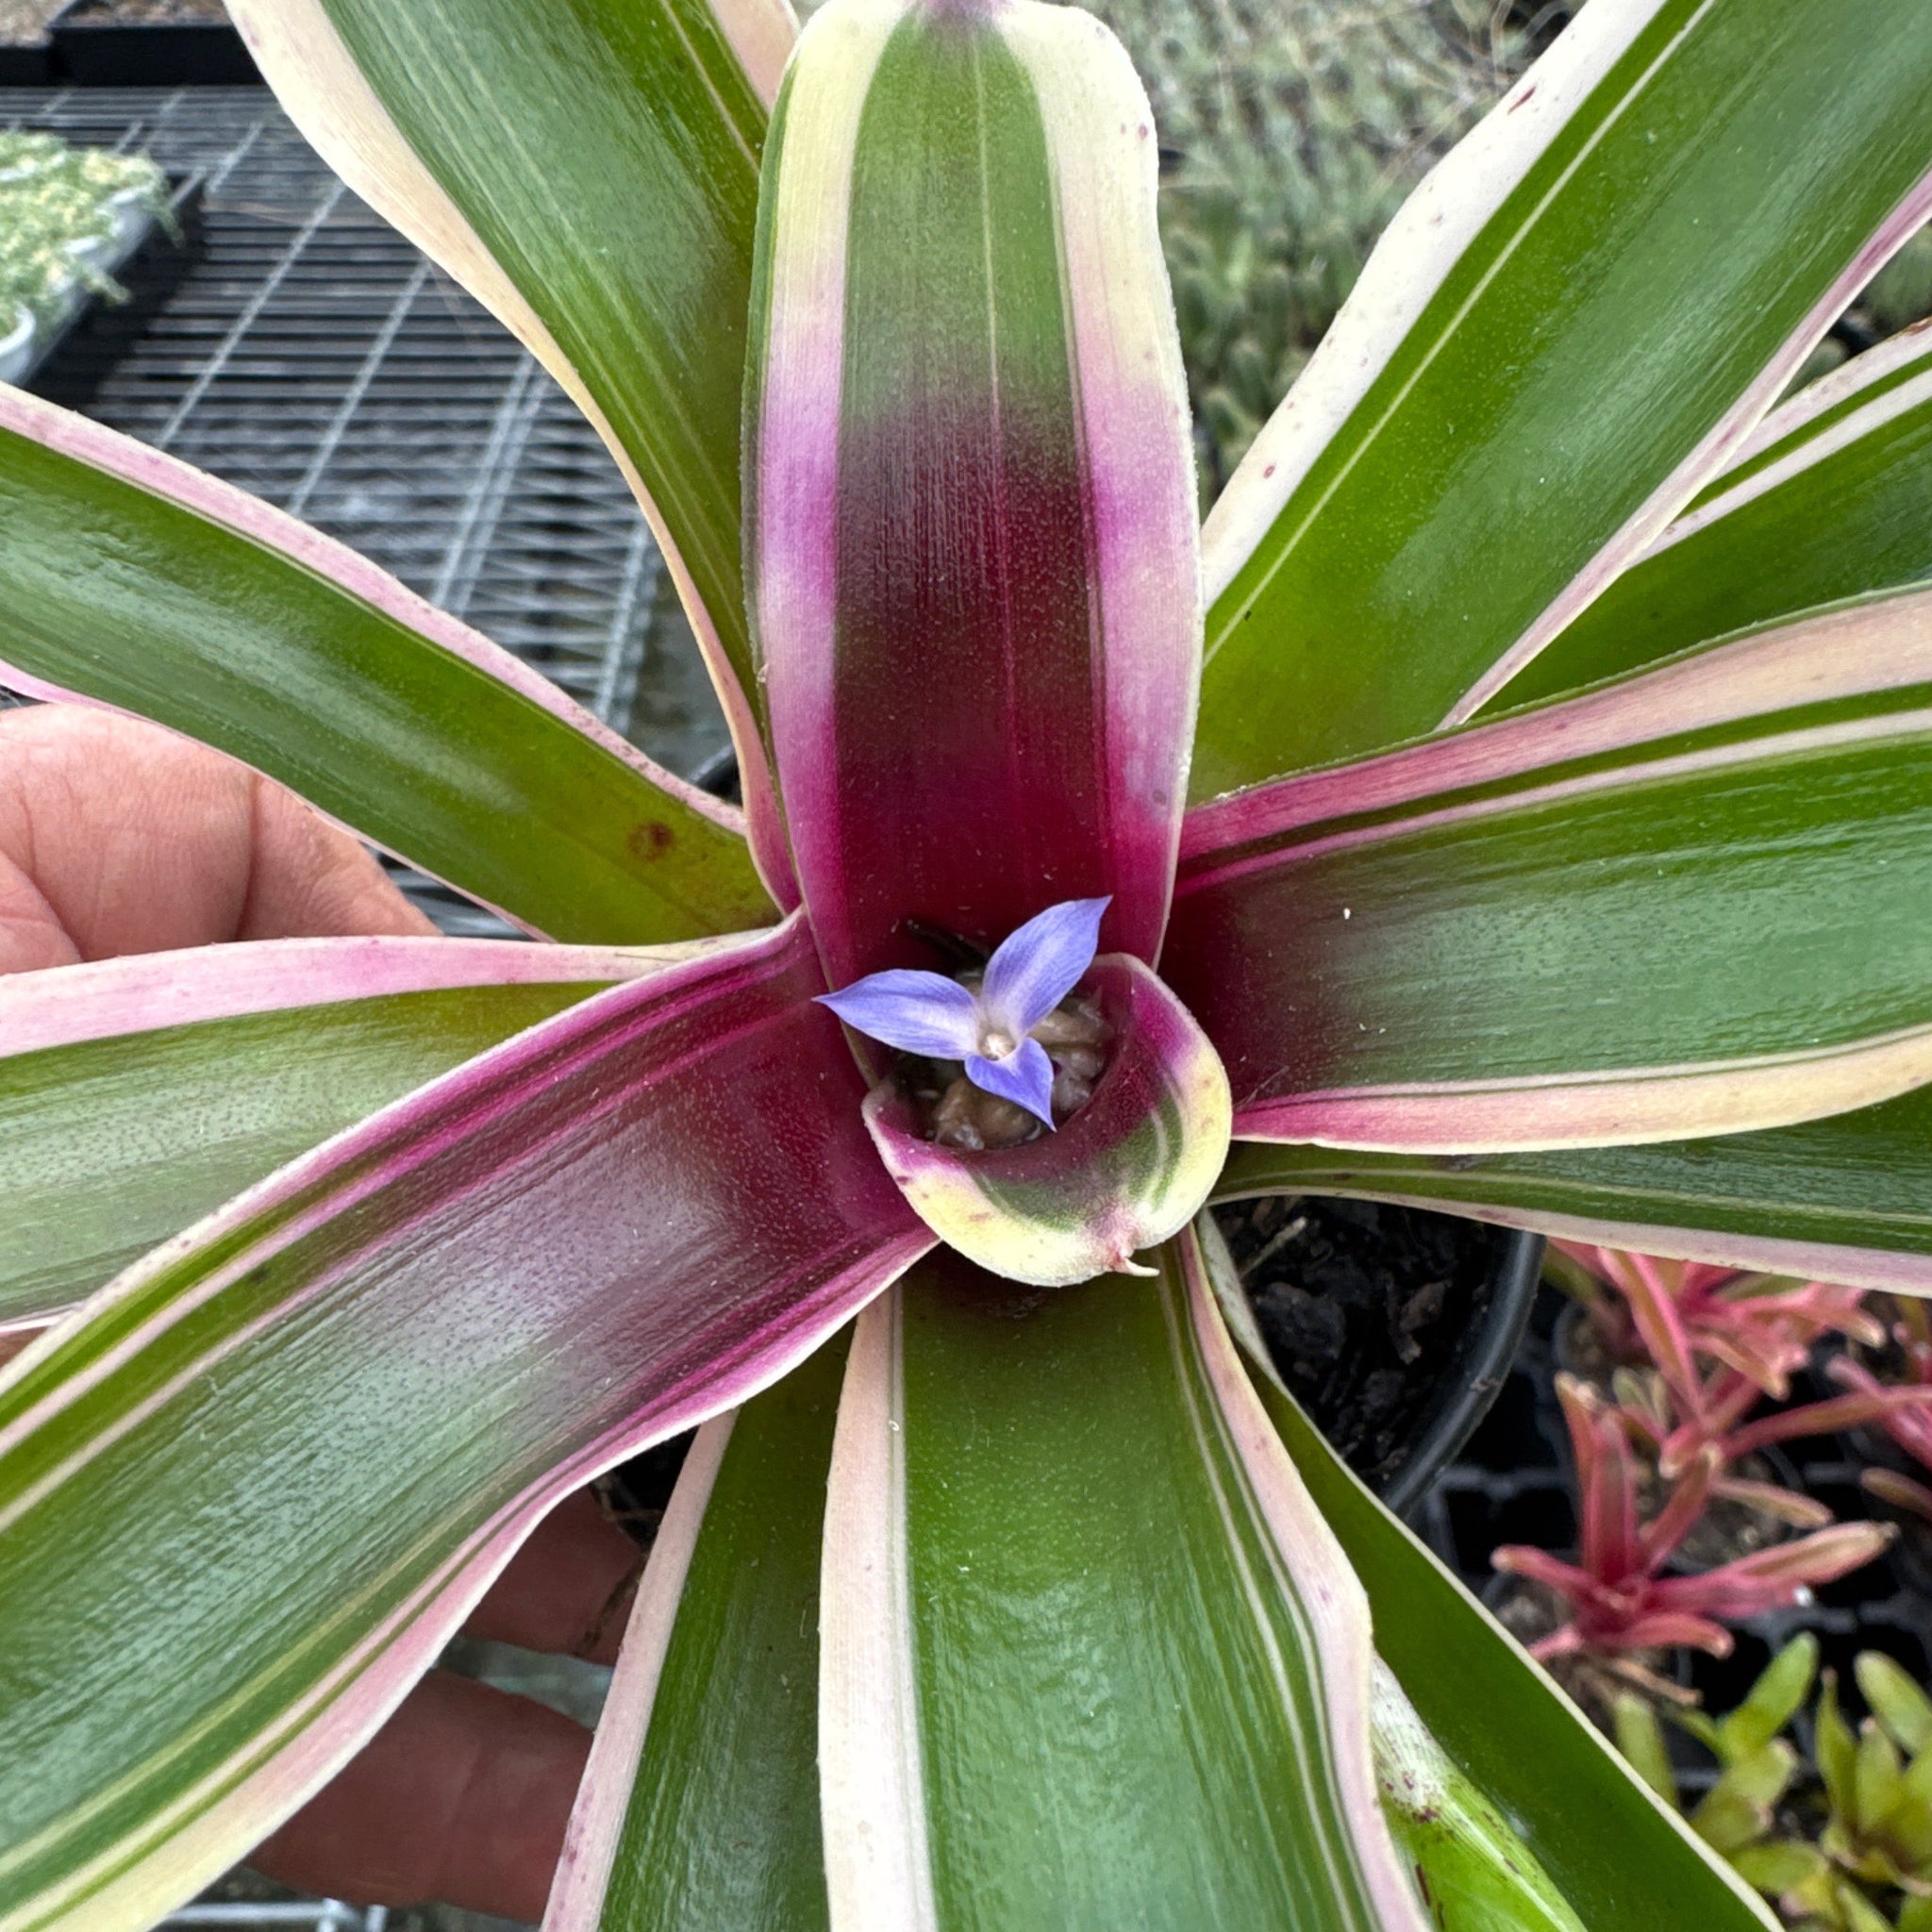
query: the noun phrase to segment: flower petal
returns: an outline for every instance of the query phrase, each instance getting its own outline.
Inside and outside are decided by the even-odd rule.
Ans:
[[[1091,16],[1026,0],[992,7],[831,0],[802,35],[767,141],[747,388],[746,564],[784,810],[828,976],[837,985],[882,966],[921,963],[899,926],[909,916],[990,945],[1046,904],[1110,892],[1106,943],[1151,960],[1164,926],[1198,673],[1198,558],[1185,385],[1155,217],[1156,146],[1147,101],[1123,51]]]
[[[865,1118],[891,1175],[932,1231],[975,1262],[1010,1278],[1045,1286],[1066,1285],[1109,1270],[1129,1270],[1134,1252],[1156,1244],[1183,1226],[1214,1183],[1227,1147],[1231,1105],[1224,1073],[1203,1031],[1151,971],[1127,956],[1109,955],[1094,962],[1091,982],[1114,1036],[1113,1058],[1086,1106],[1061,1124],[1058,1133],[1019,1147],[961,1154],[926,1141],[896,1083],[881,1083],[865,1100]]]
[[[1038,1041],[1024,1038],[1011,1056],[997,1061],[974,1053],[965,1061],[967,1076],[983,1091],[1018,1105],[1052,1127],[1051,1097],[1055,1074],[1051,1059]]]
[[[1003,941],[988,961],[981,998],[991,1022],[1015,1038],[1028,1033],[1072,991],[1095,958],[1101,921],[1111,900],[1104,897],[1062,902],[1029,920]]]
[[[872,974],[836,992],[817,997],[856,1030],[901,1051],[947,1058],[963,1058],[979,1045],[979,1004],[965,987],[942,974],[920,970],[891,969]]]

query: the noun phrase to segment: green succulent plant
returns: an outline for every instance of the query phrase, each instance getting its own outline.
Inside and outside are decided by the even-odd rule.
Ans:
[[[1855,1659],[1854,1674],[1869,1713],[1855,1730],[1841,1710],[1834,1673],[1824,1673],[1812,1721],[1812,1765],[1783,1734],[1808,1699],[1818,1673],[1818,1640],[1803,1632],[1777,1653],[1738,1708],[1716,1720],[1696,1709],[1670,1709],[1670,1720],[1703,1742],[1719,1763],[1719,1777],[1689,1813],[1689,1824],[1750,1883],[1777,1902],[1789,1923],[1820,1932],[1932,1932],[1932,1699],[1892,1658],[1867,1651]],[[1674,1807],[1681,1807],[1680,1790],[1655,1706],[1632,1692],[1616,1701],[1613,1723],[1619,1747],[1647,1783]]]
[[[151,213],[166,216],[166,180],[159,168],[146,158],[74,147],[54,135],[27,130],[0,131],[0,334],[22,307],[44,321],[61,311],[75,287],[125,300],[125,291],[75,245],[112,241],[117,226],[110,204],[114,197],[132,190]]]

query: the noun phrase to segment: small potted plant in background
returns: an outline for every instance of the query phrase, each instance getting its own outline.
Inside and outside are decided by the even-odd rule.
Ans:
[[[1855,1727],[1843,1711],[1836,1672],[1820,1672],[1817,1638],[1803,1632],[1777,1652],[1737,1708],[1719,1718],[1683,1707],[1665,1710],[1669,1723],[1715,1760],[1716,1774],[1688,1811],[1689,1824],[1747,1880],[1777,1904],[1788,1922],[1820,1932],[1932,1932],[1932,1700],[1892,1658],[1870,1650],[1856,1657],[1852,1675],[1869,1714]],[[1614,1722],[1619,1745],[1631,1763],[1666,1802],[1680,1807],[1686,1784],[1657,1706],[1627,1690],[1617,1696]],[[1804,1707],[1816,1682],[1819,1693],[1807,1725]],[[1784,1735],[1795,1723],[1800,1743]]]
[[[20,383],[91,294],[125,301],[126,292],[112,275],[154,223],[172,223],[165,175],[149,158],[73,147],[51,134],[18,130],[0,133],[0,380]]]

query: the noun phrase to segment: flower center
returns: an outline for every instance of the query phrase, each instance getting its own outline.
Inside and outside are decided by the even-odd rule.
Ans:
[[[1102,922],[1110,900],[1101,897],[1056,904],[1009,933],[991,956],[951,976],[922,969],[893,967],[817,997],[855,1029],[908,1057],[899,1073],[926,1110],[928,1138],[964,1150],[1013,1146],[1054,1128],[1085,1104],[1107,1060],[1103,1048],[1108,1031],[1094,1002],[1078,997],[1076,988],[1095,957]],[[973,955],[966,943],[941,934],[941,955]]]
[[[945,1079],[951,1069],[942,1064],[932,1069],[939,1078],[915,1079],[908,1084],[924,1115],[926,1136],[941,1144],[965,1152],[1022,1145],[1045,1132],[1044,1124],[1023,1108],[978,1087],[961,1073]],[[1051,1108],[1057,1124],[1084,1108],[1108,1062],[1111,1031],[1094,1001],[1074,993],[1037,1023],[1026,1036],[1044,1048],[1052,1062]],[[1001,1028],[988,1027],[980,1036],[979,1052],[988,1060],[1010,1059],[1022,1043]]]

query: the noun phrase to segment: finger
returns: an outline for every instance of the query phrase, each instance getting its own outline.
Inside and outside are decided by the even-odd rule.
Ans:
[[[425,1677],[362,1753],[322,1792],[260,1846],[248,1861],[263,1874],[298,1890],[362,1904],[402,1905],[433,1899],[464,1908],[529,1921],[541,1919],[590,1744],[590,1731],[543,1707],[441,1671]]]
[[[585,1490],[567,1499],[530,1535],[465,1625],[465,1634],[553,1654],[577,1656],[601,1663],[614,1662],[630,1603],[644,1558],[633,1540],[606,1517],[594,1495]]]
[[[141,720],[52,704],[0,714],[0,972],[242,939],[356,933],[425,933],[434,928],[402,897],[363,847],[284,790],[222,755]]]

